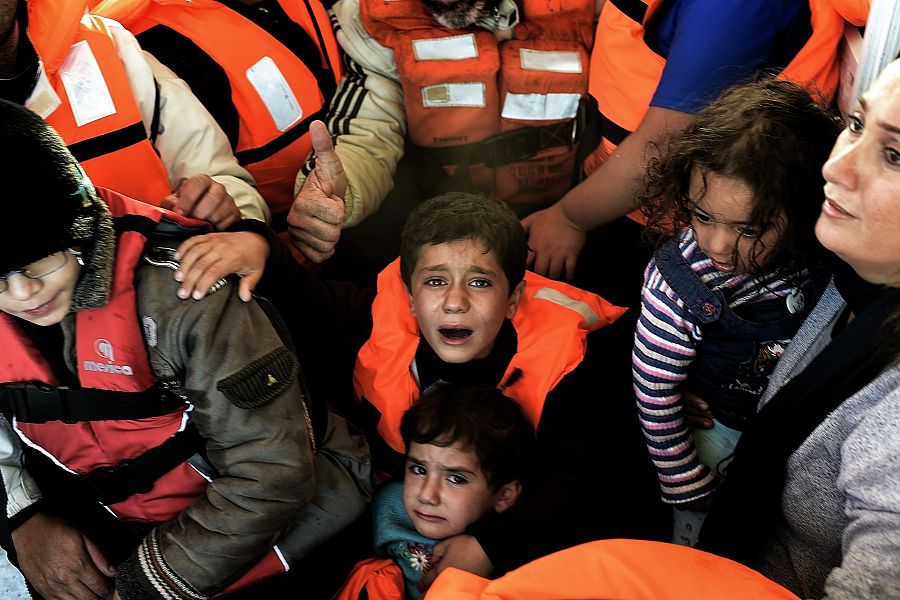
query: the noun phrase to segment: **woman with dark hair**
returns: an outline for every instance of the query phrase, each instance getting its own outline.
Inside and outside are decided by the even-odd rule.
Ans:
[[[699,547],[750,565],[805,598],[900,598],[900,365],[897,340],[900,329],[900,65],[895,60],[859,100],[824,167],[825,198],[816,227],[817,239],[837,256],[834,280],[797,334],[772,375],[757,416],[740,439],[729,472],[701,532]]]

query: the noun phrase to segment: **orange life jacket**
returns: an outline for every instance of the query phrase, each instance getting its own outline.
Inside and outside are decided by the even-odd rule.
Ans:
[[[96,13],[116,19],[136,35],[144,47],[190,84],[201,102],[221,102],[221,98],[209,99],[202,82],[193,82],[181,68],[184,57],[172,57],[148,34],[164,27],[188,39],[224,71],[231,89],[231,101],[239,119],[239,129],[234,149],[236,158],[253,176],[261,193],[274,214],[286,213],[292,202],[296,175],[312,148],[307,129],[311,120],[322,119],[341,75],[338,49],[328,17],[320,2],[279,1],[271,3],[270,11],[280,7],[293,22],[302,28],[294,37],[305,36],[311,43],[301,56],[289,48],[298,39],[280,39],[245,16],[215,0],[104,0],[93,7]]]
[[[117,236],[115,261],[109,302],[102,307],[77,311],[75,330],[77,374],[81,389],[139,394],[155,388],[157,381],[147,355],[142,326],[137,317],[134,271],[142,255],[148,234],[163,217],[185,225],[208,229],[208,224],[179,216],[100,188],[99,193],[124,231]],[[14,428],[27,446],[45,455],[60,468],[70,473],[84,475],[114,467],[162,445],[187,427],[187,403],[166,414],[139,418],[66,422],[55,420],[40,423],[14,420]],[[185,460],[157,479],[149,490],[108,504],[109,511],[120,519],[145,522],[161,522],[171,520],[206,490],[209,481]],[[46,360],[8,314],[0,312],[0,344],[4,349],[0,369],[0,384],[42,384],[52,390],[60,384]],[[273,549],[264,559],[228,589],[233,590],[286,569]],[[127,402],[127,398],[117,396],[116,402]]]
[[[570,188],[573,180],[579,105],[587,90],[587,58],[593,39],[593,2],[589,0],[526,0],[519,5],[525,20],[514,27],[514,38],[501,43],[492,31],[474,26],[459,30],[447,30],[428,14],[421,0],[362,0],[359,7],[365,28],[381,45],[393,49],[404,94],[410,142],[450,174],[459,169],[467,170],[472,185],[515,206],[529,205],[533,208],[552,203]]]
[[[58,132],[95,185],[113,189],[131,197],[157,205],[172,191],[167,173],[149,138],[110,30],[111,23],[101,18],[84,14],[86,2],[59,0],[30,0],[27,4],[29,18],[28,35],[42,63],[43,70],[62,104],[45,118]]]
[[[598,22],[596,40],[590,60],[590,93],[597,101],[601,119],[601,139],[599,145],[585,161],[584,168],[587,175],[598,168],[627,135],[636,130],[646,113],[658,84],[666,61],[649,47],[644,40],[646,24],[664,0],[608,0],[603,6]],[[843,33],[843,20],[827,0],[810,0],[812,35],[779,76],[805,86],[814,97],[830,101],[836,91],[839,75],[837,48]]]
[[[684,546],[639,540],[614,539],[591,542],[560,551],[538,559],[492,581],[455,568],[448,568],[439,575],[425,596],[425,600],[452,598],[456,600],[517,600],[523,598],[531,600],[584,600],[603,599],[636,600],[798,600],[797,596],[760,574],[736,562]]]
[[[512,320],[518,339],[518,347],[501,381],[507,381],[515,370],[521,370],[521,376],[504,392],[518,402],[524,413],[536,427],[539,422],[547,393],[582,361],[585,353],[587,334],[611,323],[627,310],[613,306],[599,296],[558,281],[550,280],[531,272],[526,272],[524,292]],[[360,350],[354,372],[354,385],[357,398],[369,402],[381,415],[376,429],[385,442],[396,452],[403,453],[404,447],[399,429],[401,417],[419,396],[419,388],[411,372],[411,367],[420,338],[417,323],[410,311],[408,296],[399,271],[399,260],[395,260],[378,276],[378,292],[372,308],[374,326],[370,338]]]
[[[403,573],[396,563],[392,559],[378,558],[372,558],[358,562],[353,568],[347,580],[331,600],[404,600],[405,592]]]
[[[857,27],[865,26],[871,6],[871,0],[830,0],[833,7],[841,16],[845,20]]]

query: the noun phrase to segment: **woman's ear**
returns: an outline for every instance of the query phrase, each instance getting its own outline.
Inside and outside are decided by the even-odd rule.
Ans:
[[[503,485],[498,491],[494,506],[495,512],[500,513],[514,505],[521,493],[522,487],[519,480],[514,480]]]

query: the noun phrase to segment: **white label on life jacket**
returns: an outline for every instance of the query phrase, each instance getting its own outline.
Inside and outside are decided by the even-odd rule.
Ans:
[[[583,73],[581,57],[579,53],[574,51],[544,51],[522,48],[520,52],[521,69],[561,73]]]
[[[460,60],[478,58],[478,52],[474,34],[466,34],[457,36],[434,39],[418,39],[412,41],[414,54],[417,61],[442,60]]]
[[[551,120],[570,119],[575,117],[581,96],[577,94],[519,94],[507,93],[501,116],[508,119],[529,120]]]
[[[266,56],[248,69],[246,73],[248,79],[259,95],[271,116],[277,129],[282,132],[301,119],[303,112],[292,90],[274,60]]]
[[[436,107],[486,107],[486,101],[485,84],[480,82],[470,83],[445,83],[422,87],[422,100],[423,106],[431,108]]]
[[[99,65],[87,41],[83,40],[73,45],[59,71],[60,77],[67,94],[76,125],[80,127],[115,113],[116,109]]]

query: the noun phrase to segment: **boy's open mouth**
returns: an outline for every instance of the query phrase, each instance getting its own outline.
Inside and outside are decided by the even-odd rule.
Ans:
[[[463,328],[440,328],[439,333],[444,337],[453,340],[460,340],[464,339],[468,337],[473,333],[471,329]]]

